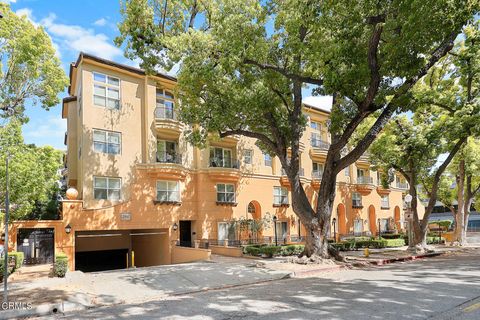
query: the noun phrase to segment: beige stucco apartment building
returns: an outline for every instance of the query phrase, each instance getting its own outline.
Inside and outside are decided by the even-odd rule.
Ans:
[[[65,140],[67,150],[65,162],[67,185],[78,190],[77,198],[63,201],[62,219],[57,221],[16,222],[11,240],[16,244],[16,230],[23,228],[54,228],[56,251],[63,251],[70,257],[70,268],[82,269],[102,259],[121,260],[127,266],[132,265],[132,251],[136,267],[186,261],[201,257],[207,242],[210,250],[223,245],[225,239],[233,242],[251,237],[251,233],[240,232],[230,227],[232,220],[270,218],[276,217],[276,226],[266,226],[259,237],[265,241],[275,241],[275,228],[278,242],[298,241],[305,233],[290,206],[289,180],[282,172],[278,159],[263,153],[251,138],[237,137],[211,140],[205,149],[200,149],[187,143],[184,133],[188,126],[176,120],[174,90],[177,79],[164,75],[148,76],[141,70],[82,53],[70,69],[69,97],[64,99],[62,115],[68,124]],[[403,196],[409,187],[399,175],[387,190],[381,187],[378,176],[365,156],[339,174],[335,204],[336,231],[337,235],[360,234],[377,234],[379,222],[382,231],[403,226]],[[313,202],[320,183],[322,167],[330,143],[325,123],[329,116],[328,106],[316,107],[305,104],[304,112],[308,117],[308,126],[301,142],[301,174],[304,188]]]

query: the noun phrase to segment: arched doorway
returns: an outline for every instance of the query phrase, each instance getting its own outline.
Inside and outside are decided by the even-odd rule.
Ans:
[[[261,209],[260,204],[256,201],[254,200],[249,203],[247,207],[247,216],[252,219],[259,220],[261,217]]]
[[[369,229],[373,236],[376,235],[377,231],[376,217],[375,208],[373,205],[370,205],[368,210],[369,216]]]
[[[396,206],[394,209],[394,222],[396,227],[398,231],[401,231],[402,227],[401,221],[400,210],[399,206]]]
[[[247,207],[247,219],[253,219],[248,225],[248,230],[241,236],[248,239],[258,240],[262,235],[262,227],[261,229],[262,224],[259,220],[261,219],[261,207],[258,201],[251,201]]]
[[[339,204],[337,208],[338,226],[338,233],[339,235],[343,235],[347,234],[346,223],[346,212],[345,207],[343,204]]]

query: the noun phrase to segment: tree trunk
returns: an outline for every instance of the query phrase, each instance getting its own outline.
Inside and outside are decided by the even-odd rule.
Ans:
[[[464,185],[465,179],[465,159],[460,159],[458,167],[458,173],[456,178],[457,188],[457,201],[458,205],[455,217],[455,240],[460,246],[464,246],[466,243],[465,224],[464,198],[465,184]]]
[[[306,242],[304,252],[301,254],[308,257],[317,256],[324,258],[330,258],[328,247],[328,235],[329,223],[321,225],[319,224],[307,226],[308,230],[306,236]]]

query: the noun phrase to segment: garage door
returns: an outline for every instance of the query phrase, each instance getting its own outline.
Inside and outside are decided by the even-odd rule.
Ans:
[[[105,271],[109,270],[122,269],[126,268],[126,264],[128,252],[128,249],[119,249],[115,250],[90,251],[80,252],[75,253],[75,269],[85,272]]]

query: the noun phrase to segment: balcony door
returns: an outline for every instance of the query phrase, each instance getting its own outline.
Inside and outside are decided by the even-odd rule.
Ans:
[[[173,141],[162,140],[158,140],[157,143],[157,162],[168,163],[172,163],[176,161],[177,155],[177,143]]]
[[[223,148],[216,147],[210,149],[210,155],[212,166],[216,166],[220,167],[231,168],[232,166],[232,150]]]

